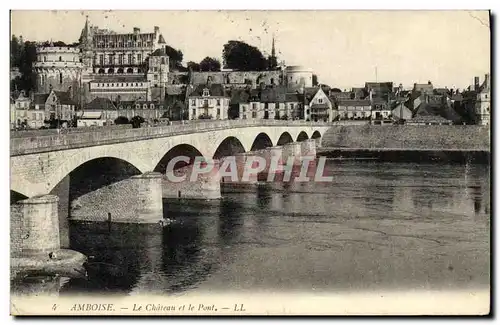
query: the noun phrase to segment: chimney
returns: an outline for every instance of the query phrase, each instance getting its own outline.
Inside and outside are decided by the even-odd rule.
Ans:
[[[479,89],[479,77],[477,76],[475,77],[474,78],[474,90],[478,91]]]
[[[154,26],[154,32],[155,34],[159,34],[159,27],[158,26]]]
[[[490,86],[490,74],[488,73],[489,74],[485,74],[485,87],[490,88],[491,84]]]
[[[432,83],[429,79],[428,84],[428,85],[432,85]]]
[[[140,28],[138,27],[134,27],[133,29],[133,33],[136,35],[138,35],[140,32]]]

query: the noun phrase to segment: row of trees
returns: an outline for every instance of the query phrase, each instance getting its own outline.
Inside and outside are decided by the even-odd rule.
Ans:
[[[258,48],[241,41],[231,40],[224,45],[223,50],[223,56],[224,68],[242,71],[256,71],[273,70],[277,68],[277,58],[274,56],[270,56],[266,58]],[[196,71],[220,71],[221,67],[221,63],[218,59],[211,57],[206,57],[199,63],[191,61],[187,63],[187,68]]]
[[[36,60],[36,45],[34,42],[26,41],[25,42],[13,35],[10,42],[10,68],[18,68],[21,76],[15,78],[11,83],[11,90],[23,90],[30,91],[35,88],[36,76],[33,70],[33,64]]]

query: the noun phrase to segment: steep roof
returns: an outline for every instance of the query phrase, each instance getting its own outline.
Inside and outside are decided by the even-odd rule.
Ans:
[[[314,97],[319,90],[321,88],[317,87],[305,87],[304,90],[303,97],[304,95],[304,103],[307,105]]]
[[[36,104],[42,105],[45,104],[49,96],[48,92],[47,94],[34,94],[34,98],[33,103]]]
[[[285,99],[286,89],[287,88],[278,86],[278,87],[264,89],[261,93],[261,102],[265,102],[263,103],[270,102],[285,102]]]
[[[85,106],[86,111],[87,110],[115,110],[117,109],[113,102],[110,99],[97,97]]]
[[[418,107],[415,112],[414,117],[429,116],[439,116],[445,119],[450,120],[455,122],[461,120],[461,117],[457,114],[453,108],[446,104],[433,104],[422,102]]]
[[[203,95],[203,93],[204,89],[208,88],[210,96],[221,97],[228,97],[224,90],[222,84],[209,84],[211,85],[204,84],[200,84],[188,95],[191,97],[199,97]]]
[[[287,93],[286,92],[285,97],[286,102],[301,102],[302,98],[302,96],[300,94],[296,93]]]
[[[58,100],[58,104],[59,103],[63,105],[74,105],[76,104],[71,98],[68,92],[56,91],[54,91],[55,94]]]
[[[159,38],[158,44],[164,44],[166,43],[164,38],[162,34],[161,35],[160,33]]]
[[[242,103],[248,103],[250,98],[250,93],[249,95],[248,91],[240,89],[234,89],[231,93],[230,105],[236,105]]]

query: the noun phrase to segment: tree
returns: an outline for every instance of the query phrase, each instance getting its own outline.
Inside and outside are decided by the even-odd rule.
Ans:
[[[197,63],[192,61],[189,61],[187,64],[188,71],[190,68],[193,71],[200,71],[200,64]]]
[[[318,85],[318,78],[316,74],[313,74],[312,77],[312,84],[314,87]]]
[[[135,116],[130,119],[130,123],[132,124],[133,128],[139,128],[141,124],[145,122],[144,118],[140,116]]]
[[[118,116],[114,121],[114,123],[118,125],[125,124],[129,124],[130,122],[128,118],[124,116]]]
[[[223,46],[223,50],[224,68],[233,69],[243,71],[265,71],[268,67],[268,63],[259,49],[255,47],[240,41],[231,40]]]
[[[22,48],[18,38],[14,35],[13,35],[11,40],[10,43],[10,67],[19,67],[20,63]]]
[[[216,58],[206,57],[200,62],[199,66],[201,71],[220,71],[221,66],[220,62]]]
[[[170,46],[166,45],[165,48],[165,52],[169,57],[169,62],[170,68],[175,69],[179,69],[179,67],[182,67],[183,55],[182,51],[181,50],[177,50]]]
[[[36,43],[27,41],[21,49],[19,55],[19,59],[15,58],[15,63],[19,68],[19,72],[21,73],[21,77],[18,79],[13,81],[14,85],[16,85],[19,90],[23,90],[28,91],[34,90],[36,83],[36,76],[34,72],[33,65],[37,58],[36,49]]]

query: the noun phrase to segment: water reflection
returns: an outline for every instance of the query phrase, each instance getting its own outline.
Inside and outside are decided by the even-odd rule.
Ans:
[[[114,292],[127,294],[152,293],[172,294],[188,290],[285,290],[326,290],[386,288],[468,288],[489,285],[489,228],[490,198],[489,167],[481,165],[462,166],[454,165],[353,162],[327,162],[325,174],[333,176],[333,183],[271,183],[226,193],[221,201],[164,201],[164,216],[176,221],[168,227],[113,224],[112,230],[97,225],[71,224],[71,247],[90,256],[89,280],[73,279],[63,285],[60,292]]]

